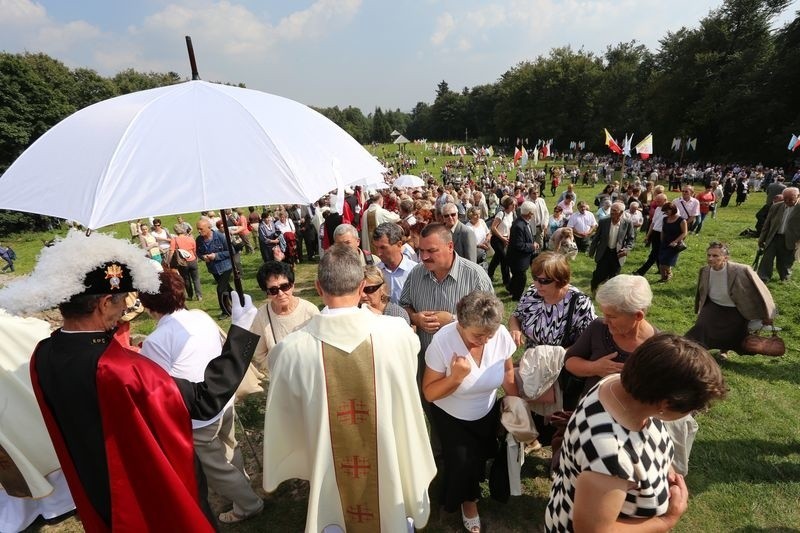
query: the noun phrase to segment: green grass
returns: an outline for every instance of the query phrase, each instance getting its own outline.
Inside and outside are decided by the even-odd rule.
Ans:
[[[691,497],[688,510],[675,530],[683,532],[706,531],[789,531],[800,527],[800,358],[797,347],[800,336],[797,292],[800,274],[796,273],[795,278],[783,284],[772,281],[769,285],[780,311],[775,324],[780,327],[788,349],[785,358],[733,356],[721,364],[730,389],[729,398],[698,417],[700,428],[692,453],[687,481]],[[688,237],[689,249],[681,255],[670,284],[654,284],[658,276],[653,268],[647,278],[653,283],[654,303],[647,318],[660,330],[684,333],[694,322],[693,302],[698,269],[704,265],[706,244],[711,240],[723,240],[731,246],[731,260],[751,264],[756,251],[756,240],[739,237],[739,232],[754,225],[754,215],[764,200],[763,193],[753,193],[744,206],[719,209],[717,219],[707,219],[701,236]],[[549,488],[545,457],[529,456],[523,468],[524,495],[501,505],[486,497],[479,506],[486,529],[494,532],[537,531],[541,526]],[[266,512],[250,521],[233,526],[223,526],[223,531],[303,531],[306,500],[284,485],[268,499]],[[19,273],[31,270],[42,241],[52,235],[29,234],[5,238],[17,250]],[[259,431],[263,428],[264,395],[250,397],[239,409],[247,427]],[[298,295],[319,304],[312,282],[316,266],[303,263],[297,267]],[[435,503],[427,532],[461,531],[459,516],[440,513]],[[255,283],[255,272],[260,262],[260,255],[243,256],[245,290],[260,302],[263,298]],[[205,301],[188,303],[190,307],[206,309],[213,317],[219,315],[211,276],[201,267]],[[573,262],[573,283],[587,292],[594,263],[583,254]],[[644,261],[649,250],[641,246],[642,234],[622,272],[631,272]],[[147,334],[154,326],[152,320],[140,316],[133,325],[136,331]],[[599,189],[577,186],[578,199],[592,200]],[[510,313],[514,306],[499,282],[495,288]],[[437,178],[444,158],[438,157],[436,167],[427,167]],[[119,236],[128,236],[126,224],[115,226]],[[260,487],[260,473],[252,470],[254,484]],[[166,227],[171,227],[175,217],[163,217]],[[253,455],[246,443],[242,442],[245,456]],[[56,530],[71,531],[73,526],[66,524]],[[197,219],[195,213],[185,217],[191,222]],[[545,196],[550,207],[555,199]],[[410,173],[421,173],[419,167]],[[260,438],[255,447],[260,451]]]

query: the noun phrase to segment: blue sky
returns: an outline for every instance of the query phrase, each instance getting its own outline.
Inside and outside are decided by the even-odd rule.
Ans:
[[[409,111],[419,101],[433,103],[437,84],[445,79],[454,90],[492,82],[516,63],[547,53],[551,48],[566,45],[602,53],[608,45],[635,39],[655,51],[666,32],[696,26],[699,20],[721,4],[721,0],[390,0],[305,0],[301,1],[247,0],[0,0],[0,49],[9,52],[43,52],[73,67],[88,67],[108,76],[126,68],[158,72],[175,71],[185,78],[190,76],[183,35],[191,35],[202,79],[238,83],[315,106],[354,105],[369,114],[376,107]],[[776,26],[794,18],[800,0],[795,0],[776,22]]]

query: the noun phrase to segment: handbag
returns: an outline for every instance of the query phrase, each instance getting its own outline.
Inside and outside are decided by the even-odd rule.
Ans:
[[[772,356],[776,357],[785,355],[786,349],[784,340],[780,337],[774,329],[771,336],[763,336],[759,334],[762,329],[756,331],[745,336],[742,342],[742,349],[745,354]]]
[[[685,251],[688,247],[684,241],[680,241],[675,247],[675,248],[678,253]]]

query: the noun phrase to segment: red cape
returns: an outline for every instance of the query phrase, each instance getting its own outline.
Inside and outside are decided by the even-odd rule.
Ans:
[[[112,523],[115,531],[143,532],[152,530],[206,532],[215,531],[201,508],[194,466],[192,431],[188,410],[174,381],[160,366],[124,347],[115,337],[98,361],[96,380],[109,473]],[[33,387],[47,427],[86,532],[105,532],[110,530],[95,510],[83,488],[57,423],[40,389],[34,353],[30,366]]]

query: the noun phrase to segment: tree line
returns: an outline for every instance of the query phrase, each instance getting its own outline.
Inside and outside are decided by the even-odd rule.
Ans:
[[[356,106],[316,108],[362,143],[391,141],[390,132],[396,129],[410,139],[459,140],[467,138],[470,144],[496,144],[499,139],[529,138],[528,147],[540,138],[555,139],[555,148],[564,152],[572,141],[586,141],[587,150],[603,150],[602,128],[607,127],[620,141],[624,133],[635,133],[634,142],[652,131],[657,155],[669,155],[673,137],[698,138],[695,157],[714,160],[787,164],[792,155],[785,149],[790,135],[800,127],[800,109],[793,96],[800,82],[800,11],[787,25],[772,31],[771,24],[792,0],[727,0],[717,9],[712,11],[694,27],[666,33],[655,52],[634,41],[609,45],[603,55],[567,47],[554,48],[546,55],[514,65],[495,82],[455,91],[444,80],[437,86],[433,103],[418,102],[411,111],[377,109],[366,115]],[[181,82],[177,73],[142,73],[129,69],[107,79],[86,68],[68,69],[63,63],[44,54],[0,54],[0,172],[6,169],[28,145],[61,119],[80,108],[116,95]]]

